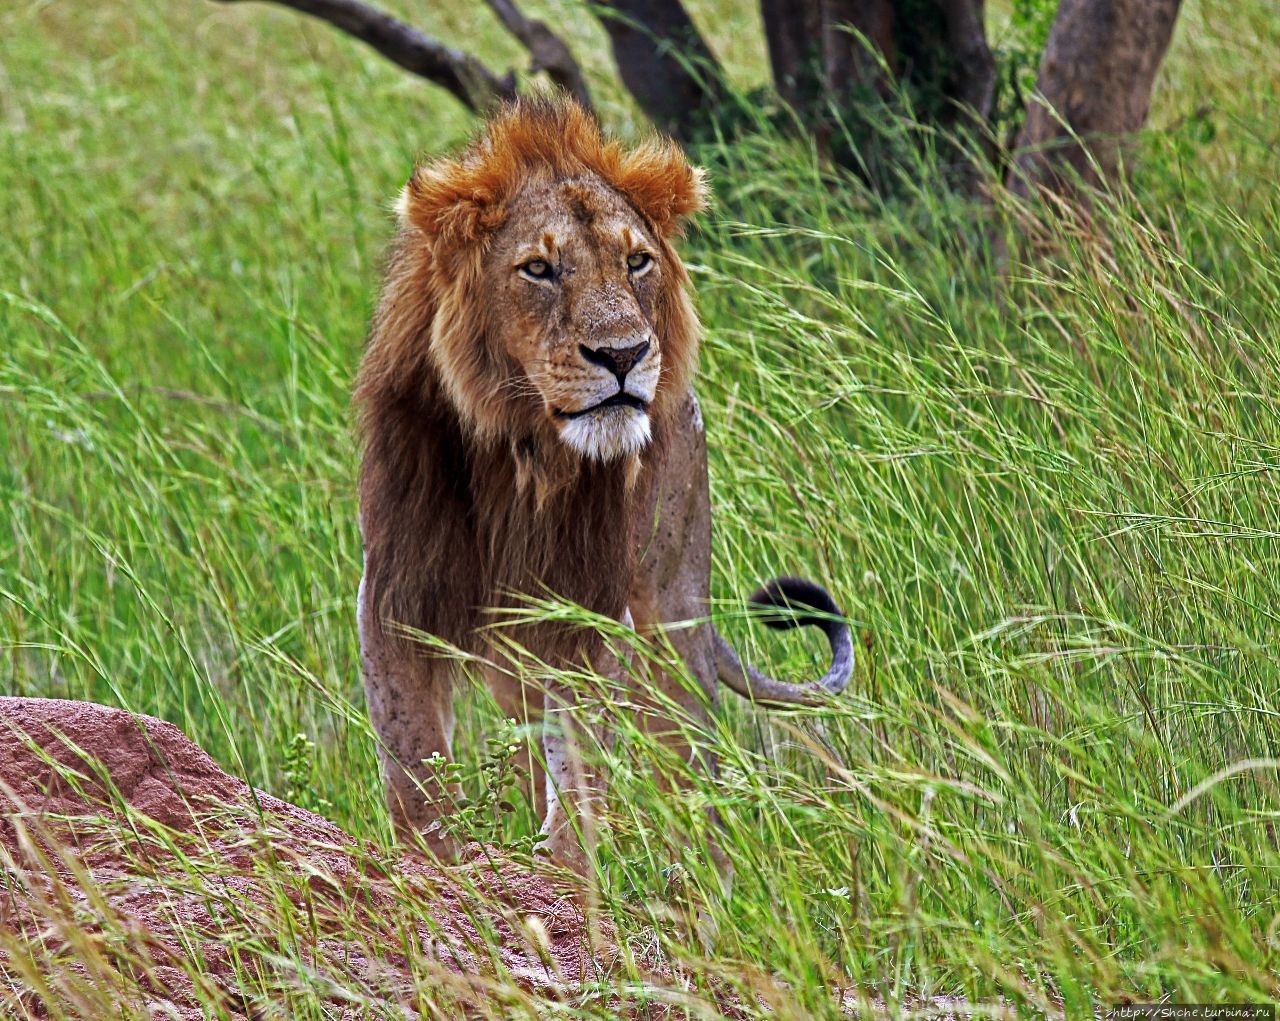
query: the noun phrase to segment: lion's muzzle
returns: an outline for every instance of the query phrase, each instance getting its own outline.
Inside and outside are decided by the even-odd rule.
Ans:
[[[579,352],[584,362],[596,370],[604,369],[612,378],[607,381],[597,376],[598,384],[582,395],[583,401],[577,408],[558,408],[554,415],[560,426],[560,437],[568,446],[589,459],[611,461],[637,453],[648,444],[651,433],[649,406],[654,396],[659,374],[659,358],[650,354],[651,344],[648,340],[634,345],[590,347],[579,344]]]

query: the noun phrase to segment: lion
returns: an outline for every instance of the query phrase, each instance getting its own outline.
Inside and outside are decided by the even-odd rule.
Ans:
[[[843,691],[853,672],[852,635],[832,597],[815,583],[777,578],[752,598],[775,612],[771,626],[817,625],[830,641],[832,665],[820,680],[802,685],[779,682],[744,664],[708,620],[711,524],[705,434],[692,385],[700,333],[687,274],[673,246],[688,219],[706,206],[705,178],[671,141],[656,139],[628,148],[604,137],[592,116],[568,100],[521,100],[497,113],[461,155],[416,166],[397,204],[399,225],[354,391],[363,448],[359,487],[364,567],[358,598],[359,637],[368,709],[377,734],[388,804],[397,829],[446,857],[453,849],[438,822],[451,804],[436,757],[450,758],[457,656],[435,654],[410,634],[424,632],[464,654],[495,661],[492,608],[518,606],[520,596],[555,596],[671,644],[702,691],[692,691],[671,672],[654,672],[650,691],[701,720],[716,702],[718,680],[751,700],[774,705],[811,704]],[[587,735],[575,714],[557,713],[558,726],[543,726],[543,755],[528,763],[547,852],[571,864],[585,860],[593,804],[604,783],[577,752]],[[544,623],[523,627],[519,644],[540,662],[564,668],[586,665],[608,677],[630,676],[597,630]],[[487,680],[503,713],[524,721],[573,703],[573,693],[551,683],[534,691],[508,670],[489,670]],[[682,745],[679,752],[714,768],[698,750]]]

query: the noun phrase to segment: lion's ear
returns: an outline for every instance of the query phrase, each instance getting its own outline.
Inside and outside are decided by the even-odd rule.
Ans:
[[[706,209],[708,193],[704,171],[691,165],[676,144],[666,140],[647,143],[622,155],[617,169],[615,183],[652,222],[666,238],[679,233],[687,217]]]
[[[492,225],[492,221],[498,213],[499,202],[492,183],[485,174],[456,160],[437,160],[414,169],[396,204],[396,211],[402,227],[416,228],[434,242],[461,247],[475,240]]]

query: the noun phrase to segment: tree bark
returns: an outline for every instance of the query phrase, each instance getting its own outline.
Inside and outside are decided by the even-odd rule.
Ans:
[[[723,73],[710,48],[678,0],[602,0],[595,9],[609,37],[621,79],[650,120],[663,131],[686,143],[698,135],[699,121],[708,121],[723,97]]]
[[[347,34],[362,41],[404,69],[446,89],[473,111],[482,112],[498,102],[516,96],[515,81],[512,75],[498,76],[473,56],[445,45],[382,11],[355,0],[272,0],[281,5],[327,22]],[[226,4],[242,0],[220,0]]]
[[[1077,180],[1089,188],[1096,187],[1116,171],[1126,137],[1142,128],[1147,116],[1156,73],[1169,45],[1181,0],[1062,0],[1040,65],[1036,97],[1029,104],[1009,182],[1012,191],[1025,196],[1041,185],[1061,194],[1071,194]]]

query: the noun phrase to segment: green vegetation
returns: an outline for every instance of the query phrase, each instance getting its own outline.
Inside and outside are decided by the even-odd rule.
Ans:
[[[837,985],[907,1004],[950,994],[1084,1017],[1117,998],[1199,1001],[1279,999],[1280,605],[1280,202],[1275,185],[1280,29],[1271,0],[1199,0],[1185,10],[1131,183],[1087,235],[1013,209],[1009,236],[1034,242],[1037,258],[995,275],[982,211],[946,199],[925,162],[886,205],[828,177],[810,153],[773,136],[698,155],[712,168],[718,208],[686,245],[707,330],[700,388],[712,443],[717,613],[753,659],[788,677],[810,674],[823,657],[812,636],[781,641],[742,620],[740,596],[773,573],[805,572],[829,584],[867,639],[851,694],[830,710],[767,716],[727,695],[712,741],[724,769],[690,799],[663,793],[650,780],[660,753],[634,737],[618,746],[616,843],[605,851],[612,911],[637,940],[670,898],[675,854],[695,891],[715,883],[695,853],[670,849],[660,835],[703,832],[702,805],[717,804],[738,876],[731,900],[705,898],[717,930],[701,967],[733,981],[763,970],[791,985],[790,1017],[835,1017]],[[391,221],[386,210],[417,152],[455,145],[473,126],[457,105],[326,30],[269,7],[119,0],[95,7],[23,2],[0,13],[0,645],[2,693],[92,699],[170,719],[248,782],[319,809],[357,835],[390,839],[358,674],[353,600],[360,570],[349,391]],[[691,4],[744,88],[760,79],[733,19],[752,4]],[[520,58],[477,11],[441,23],[498,62]],[[508,766],[480,734],[460,749],[471,796]],[[530,819],[465,813],[475,839],[527,845]],[[605,60],[592,24],[563,2],[557,23],[578,26],[578,53]],[[603,116],[625,133],[636,120],[598,74]],[[463,721],[494,722],[482,699],[473,699]]]

